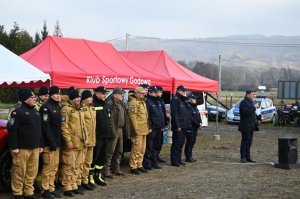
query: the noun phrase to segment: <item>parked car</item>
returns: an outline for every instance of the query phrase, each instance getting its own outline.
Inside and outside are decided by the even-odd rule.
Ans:
[[[256,108],[256,113],[258,120],[259,124],[261,122],[271,122],[275,123],[276,122],[277,114],[277,110],[275,106],[274,107],[273,102],[271,99],[263,97],[259,97],[254,99],[254,102],[256,102],[259,104],[259,108],[257,110]],[[227,113],[227,122],[230,123],[238,123],[240,122],[240,118],[239,107],[242,100],[242,99],[234,105]]]
[[[218,107],[207,102],[208,119],[210,121],[216,121],[217,111],[217,109],[219,113],[218,114],[218,119],[219,121],[225,118],[226,118],[226,110],[224,108]]]

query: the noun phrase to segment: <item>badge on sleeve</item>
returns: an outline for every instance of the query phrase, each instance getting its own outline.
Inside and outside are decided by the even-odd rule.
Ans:
[[[48,114],[43,114],[43,120],[44,122],[48,121]]]
[[[61,115],[61,121],[64,122],[66,121],[66,115]]]
[[[133,106],[130,107],[130,112],[135,112],[135,107]]]

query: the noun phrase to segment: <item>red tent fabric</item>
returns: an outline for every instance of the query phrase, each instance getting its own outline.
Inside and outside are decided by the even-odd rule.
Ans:
[[[116,49],[109,43],[91,41],[83,39],[76,39],[48,36],[40,45],[21,55],[21,57],[44,72],[50,74],[52,82],[52,84],[63,88],[67,88],[74,85],[77,88],[95,88],[99,86],[104,86],[107,88],[121,87],[122,88],[134,88],[143,83],[155,85],[161,85],[168,90],[172,90],[172,79],[160,75],[154,74],[132,63],[120,55]]]
[[[127,59],[137,65],[142,67],[146,70],[154,74],[158,74],[162,75],[167,78],[173,78],[173,93],[178,85],[183,85],[190,90],[196,91],[211,92],[218,92],[218,81],[212,80],[205,77],[199,75],[189,70],[172,59],[165,51],[161,50],[155,51],[120,51],[119,53]]]

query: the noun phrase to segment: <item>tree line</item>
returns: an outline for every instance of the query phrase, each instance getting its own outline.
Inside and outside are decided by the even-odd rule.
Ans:
[[[43,23],[42,29],[40,32],[36,32],[34,36],[31,36],[28,32],[28,31],[22,28],[15,22],[11,30],[7,31],[6,32],[5,27],[4,25],[0,25],[0,44],[16,54],[19,55],[31,49],[39,44],[49,35],[49,31],[45,20]],[[62,37],[62,31],[60,27],[59,21],[56,21],[56,23],[54,27],[53,35],[55,36]]]
[[[49,34],[49,32],[46,21],[43,21],[43,25],[41,30],[40,32],[36,32],[34,36],[31,36],[26,30],[22,28],[15,22],[11,30],[6,31],[4,25],[0,25],[0,44],[2,45],[14,53],[18,55],[20,55],[26,52],[41,43]],[[17,96],[17,89],[15,88],[0,88],[0,103],[11,103],[16,102]],[[60,27],[59,21],[56,21],[53,32],[54,37],[55,36],[61,37],[63,36],[62,31]],[[3,70],[5,69],[0,69]]]

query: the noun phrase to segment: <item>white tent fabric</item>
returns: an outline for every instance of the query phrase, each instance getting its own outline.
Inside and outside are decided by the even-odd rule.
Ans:
[[[6,83],[10,85],[14,83],[18,84],[27,83],[40,81],[44,82],[48,80],[50,80],[50,78],[49,74],[44,73],[34,66],[27,62],[23,59],[7,49],[4,46],[0,45],[0,85]]]

